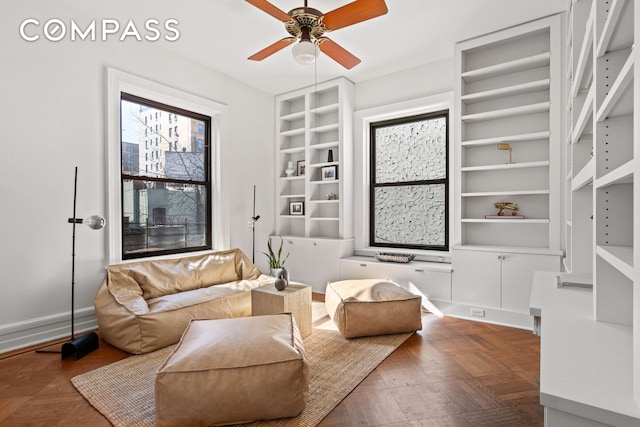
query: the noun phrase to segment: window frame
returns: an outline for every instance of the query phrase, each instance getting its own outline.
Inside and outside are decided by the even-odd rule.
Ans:
[[[198,181],[163,177],[148,176],[143,173],[132,174],[121,170],[120,177],[120,183],[121,217],[124,217],[124,182],[130,180],[147,181],[168,184],[187,184],[205,186],[206,210],[205,244],[200,246],[192,246],[181,248],[143,251],[132,253],[124,253],[124,228],[120,227],[121,239],[121,251],[123,260],[146,258],[164,255],[180,254],[212,249],[212,227],[211,220],[212,216],[211,189],[211,166],[210,161],[211,157],[209,153],[211,146],[211,128],[213,119],[209,116],[190,111],[124,92],[120,93],[121,100],[134,103],[172,114],[179,114],[184,117],[204,122],[205,137],[204,152],[204,177],[202,181]],[[156,160],[160,157],[158,149],[155,153]],[[158,118],[157,110],[154,117]]]
[[[229,193],[222,188],[221,142],[228,139],[229,118],[228,107],[224,104],[112,68],[107,67],[107,149],[107,173],[108,177],[106,202],[107,208],[108,255],[110,264],[129,261],[123,259],[121,231],[123,222],[121,216],[121,156],[120,141],[121,135],[120,96],[122,92],[174,106],[178,108],[211,117],[211,137],[209,154],[211,195],[209,201],[211,212],[210,220],[211,226],[211,250],[222,250],[230,247],[230,228]],[[169,254],[149,257],[145,259],[164,258],[174,258],[181,254]],[[197,254],[207,251],[194,251],[189,254]]]
[[[456,114],[453,90],[394,102],[389,102],[377,104],[369,104],[365,101],[360,102],[365,106],[354,111],[354,208],[354,251],[357,256],[373,257],[377,253],[383,251],[383,247],[370,246],[369,241],[369,150],[370,146],[369,141],[370,123],[378,121],[448,109],[452,120]],[[459,154],[455,144],[451,143],[449,149],[449,171],[453,172],[449,175],[449,251],[393,249],[389,249],[394,252],[415,254],[417,260],[440,262],[450,262],[452,249],[459,238],[459,225],[455,220],[459,213],[454,192],[459,191],[459,183],[455,173],[455,160]],[[458,131],[453,119],[449,128],[449,142],[455,141],[455,136]]]
[[[449,251],[449,197],[450,185],[449,181],[450,169],[449,139],[450,109],[444,109],[418,114],[401,116],[387,120],[373,121],[369,123],[369,219],[369,245],[373,247],[445,251]],[[445,118],[445,177],[443,178],[415,181],[409,181],[386,183],[376,183],[376,129],[398,125],[411,123],[438,118]],[[444,245],[420,245],[397,243],[375,243],[375,193],[377,188],[417,186],[444,184],[444,202],[445,206],[444,217]]]

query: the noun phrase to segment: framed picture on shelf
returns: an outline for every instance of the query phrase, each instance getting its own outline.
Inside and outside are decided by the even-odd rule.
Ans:
[[[289,202],[289,215],[304,215],[304,203],[305,202],[301,201],[292,202]]]
[[[322,167],[321,172],[322,181],[331,180],[336,180],[337,178],[337,165],[331,165],[333,166],[328,166]]]
[[[305,174],[306,171],[305,166],[305,160],[300,160],[298,161],[297,162],[297,175],[300,176],[306,175]]]

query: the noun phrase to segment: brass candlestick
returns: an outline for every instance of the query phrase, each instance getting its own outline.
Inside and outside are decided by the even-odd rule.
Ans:
[[[513,164],[512,157],[512,147],[507,143],[499,143],[497,147],[500,150],[508,150],[509,152],[509,161],[505,163],[507,164]]]

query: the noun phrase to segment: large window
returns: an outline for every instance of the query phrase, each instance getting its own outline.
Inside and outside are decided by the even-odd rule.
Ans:
[[[120,140],[122,156],[121,180],[122,258],[127,259],[208,249],[212,248],[210,147],[211,137],[211,117],[188,111],[122,92],[120,106],[121,127]]]
[[[370,149],[371,157],[370,172],[369,245],[374,246],[420,249],[448,250],[448,134],[448,111],[440,111],[431,113],[370,123]]]

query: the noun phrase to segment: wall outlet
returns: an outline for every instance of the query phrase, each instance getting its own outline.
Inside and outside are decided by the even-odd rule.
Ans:
[[[471,308],[471,316],[476,317],[485,317],[485,310],[480,308]]]

